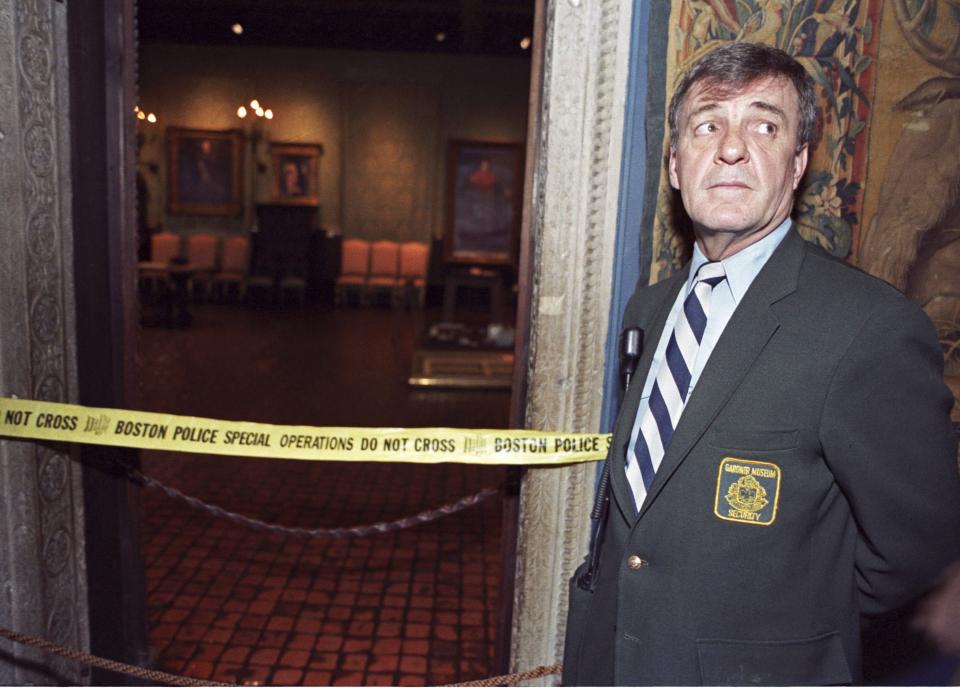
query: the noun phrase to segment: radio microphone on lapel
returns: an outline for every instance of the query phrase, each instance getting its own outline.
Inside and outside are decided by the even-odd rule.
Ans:
[[[639,361],[641,355],[643,344],[643,330],[635,327],[625,329],[621,335],[620,357],[619,361],[623,394],[625,393],[630,384],[631,380]]]
[[[591,515],[591,538],[588,565],[577,581],[577,586],[584,590],[592,590],[595,577],[598,567],[603,535],[603,528],[609,508],[610,492],[610,466],[608,457],[604,462],[597,488],[595,503]],[[643,330],[636,327],[625,328],[620,337],[619,364],[622,387],[620,398],[621,405],[625,396],[642,353],[643,341]]]

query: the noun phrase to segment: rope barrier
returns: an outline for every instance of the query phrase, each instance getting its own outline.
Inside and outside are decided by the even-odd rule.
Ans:
[[[142,667],[104,658],[60,645],[39,637],[15,632],[0,625],[0,636],[18,644],[36,648],[61,657],[136,678],[166,685],[191,687],[200,686],[231,686],[238,685],[210,680],[201,680]],[[521,682],[559,673],[562,669],[562,664],[545,665],[530,670],[476,680],[445,685],[453,687],[482,686],[512,686]]]
[[[93,655],[59,645],[42,638],[19,633],[0,626],[0,636],[16,643],[37,648],[52,654],[92,666],[141,679],[174,686],[229,686],[236,685],[208,680],[200,680],[141,667]]]
[[[236,524],[259,530],[300,537],[331,537],[335,538],[360,537],[387,533],[424,524],[458,512],[475,505],[497,494],[499,490],[488,488],[450,504],[392,521],[351,527],[323,528],[308,529],[277,525],[229,511],[221,507],[209,504],[198,498],[187,495],[147,476],[136,469],[128,468],[127,473],[132,481],[159,490],[171,498],[215,516],[227,519]]]
[[[388,430],[278,426],[105,409],[0,397],[0,436],[221,454],[316,460],[342,460],[487,463],[513,465],[553,465],[603,459],[610,435],[583,435],[529,431],[467,431],[446,429]],[[134,469],[126,468],[128,478],[141,485],[157,489],[173,499],[247,527],[301,537],[364,537],[421,525],[468,508],[499,493],[490,487],[450,504],[392,521],[344,528],[312,529],[280,526],[232,512],[183,493]],[[0,637],[78,662],[144,680],[175,686],[229,686],[234,684],[200,680],[110,660],[56,644],[45,639],[0,627]],[[540,666],[532,670],[447,685],[456,686],[507,686],[561,672],[562,664]],[[255,447],[270,447],[271,438],[284,431],[302,433],[279,435],[284,451],[255,451]],[[165,441],[168,425],[177,422],[172,435],[181,434],[180,442]],[[354,439],[358,446],[372,448],[372,455],[354,456]],[[226,444],[244,445],[235,447],[211,446],[222,431]],[[141,438],[154,429],[161,441],[145,441]],[[342,433],[338,436],[304,434],[318,431]],[[439,458],[434,448],[454,454]],[[374,448],[382,440],[389,452]],[[206,447],[190,446],[187,442],[204,442]],[[334,454],[327,445],[339,445]],[[113,426],[113,436],[104,434]]]
[[[426,523],[475,505],[496,494],[497,490],[489,488],[451,504],[394,521],[346,528],[318,529],[292,528],[271,524],[235,513],[188,495],[151,478],[137,470],[127,468],[128,477],[139,484],[159,490],[176,500],[239,524],[258,529],[304,537],[330,536],[335,537],[355,537],[386,533]],[[141,667],[103,658],[56,644],[43,638],[19,633],[0,626],[0,637],[95,667],[158,683],[175,686],[225,686],[236,685],[208,680],[200,680]],[[513,685],[519,681],[557,673],[559,665],[552,667],[542,667],[529,671],[454,685],[459,686],[486,686]]]
[[[478,686],[480,687],[497,686],[513,686],[523,681],[530,680],[560,673],[562,670],[562,664],[557,664],[541,666],[531,670],[477,680],[445,685],[456,687]]]

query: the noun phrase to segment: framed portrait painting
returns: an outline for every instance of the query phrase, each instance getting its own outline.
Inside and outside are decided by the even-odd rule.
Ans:
[[[282,143],[271,143],[271,158],[273,178],[272,191],[273,203],[297,205],[318,205],[319,193],[319,159],[323,151],[321,144]]]
[[[444,247],[447,262],[478,264],[515,264],[520,225],[523,176],[523,146],[519,143],[490,143],[474,141],[454,140],[449,143],[447,175],[447,222]]]
[[[240,130],[201,130],[170,127],[167,131],[167,197],[169,214],[185,215],[240,215],[243,209],[242,200],[243,181],[242,176],[242,150],[243,136]]]

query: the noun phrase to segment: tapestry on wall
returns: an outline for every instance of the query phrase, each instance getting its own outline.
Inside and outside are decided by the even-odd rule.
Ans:
[[[960,4],[953,0],[887,0],[884,9],[877,80],[871,125],[869,177],[856,264],[896,286],[922,307],[937,328],[945,357],[945,376],[956,398],[960,400]],[[960,404],[954,405],[954,420],[960,420]]]
[[[924,308],[937,328],[944,351],[947,382],[960,400],[960,101],[960,2],[949,0],[672,0],[665,76],[668,95],[681,74],[696,60],[723,42],[741,40],[771,44],[795,56],[815,79],[820,108],[819,133],[794,213],[802,236],[893,284]],[[665,174],[661,174],[656,215],[652,228],[651,284],[669,275],[687,259],[690,245],[678,199]],[[960,406],[954,406],[954,418],[960,421]]]
[[[669,95],[681,75],[692,63],[722,43],[738,40],[771,44],[795,56],[815,79],[822,117],[819,140],[814,143],[804,187],[798,195],[795,217],[802,235],[835,255],[847,258],[854,242],[862,202],[868,143],[866,127],[870,112],[870,95],[873,85],[877,44],[876,30],[880,11],[880,0],[673,0],[666,75]],[[666,175],[662,173],[657,214],[654,225],[651,282],[656,282],[674,272],[689,256],[689,243],[683,230],[678,196],[672,190]],[[664,160],[668,151],[664,142]]]

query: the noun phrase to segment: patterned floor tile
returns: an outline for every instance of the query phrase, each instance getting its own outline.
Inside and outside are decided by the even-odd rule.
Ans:
[[[501,561],[499,499],[416,528],[361,539],[301,538],[248,528],[180,504],[150,489],[144,492],[143,544],[152,645],[160,668],[198,678],[252,685],[426,685],[484,678],[490,672]],[[141,341],[141,377],[145,409],[242,420],[315,425],[456,426],[469,417],[473,426],[505,427],[510,396],[502,392],[411,391],[404,383],[413,347],[413,314],[384,311],[335,311],[307,308],[300,312],[257,312],[234,306],[197,306],[194,327],[184,330],[143,330]],[[455,465],[345,464],[262,460],[144,452],[143,467],[146,474],[212,504],[272,523],[308,528],[357,525],[395,519],[447,503],[504,481],[504,469]],[[385,367],[371,375],[370,361]]]

